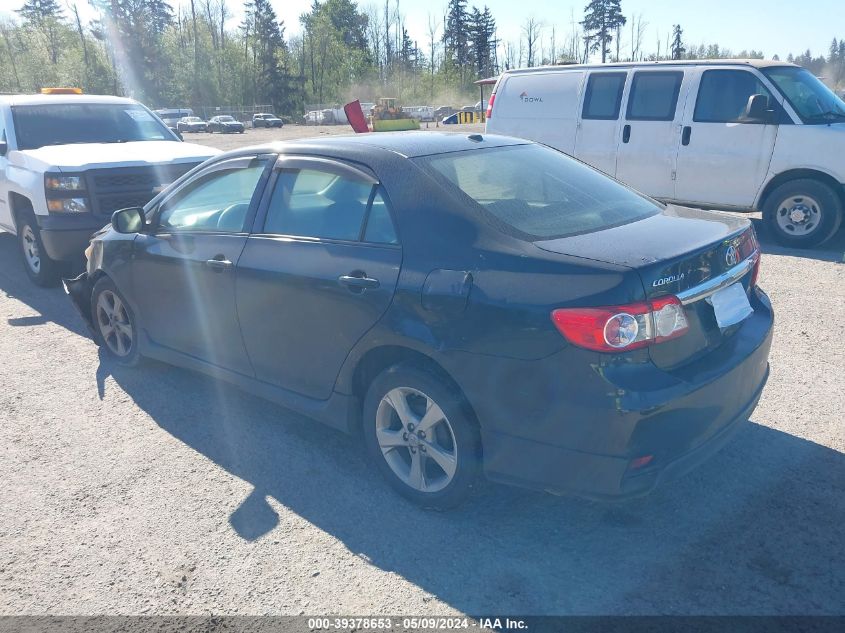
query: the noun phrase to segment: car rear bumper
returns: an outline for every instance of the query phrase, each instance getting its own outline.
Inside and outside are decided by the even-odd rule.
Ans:
[[[698,362],[675,372],[662,370],[650,363],[611,363],[570,348],[543,360],[510,368],[503,377],[492,378],[489,370],[478,364],[465,390],[481,424],[485,472],[490,479],[546,490],[596,498],[618,498],[646,494],[661,482],[680,476],[720,449],[746,422],[756,406],[768,377],[773,318],[767,296],[758,290],[754,313],[730,339]],[[634,460],[650,456],[650,462],[636,469]]]

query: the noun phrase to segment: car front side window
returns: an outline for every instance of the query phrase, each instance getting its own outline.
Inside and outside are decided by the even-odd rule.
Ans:
[[[724,69],[705,70],[701,78],[694,113],[694,121],[704,123],[725,123],[742,122],[750,97],[758,94],[768,96],[771,107],[776,104],[776,100],[760,79],[750,72],[744,70]]]
[[[246,157],[225,161],[213,166],[187,183],[172,197],[163,203],[156,223],[159,231],[240,232],[244,230],[244,224],[259,182],[269,161],[267,157]]]

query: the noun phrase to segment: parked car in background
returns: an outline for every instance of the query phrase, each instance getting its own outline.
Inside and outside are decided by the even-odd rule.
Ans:
[[[481,471],[496,480],[599,498],[641,495],[710,456],[746,424],[767,379],[773,317],[769,299],[756,283],[760,254],[751,223],[743,218],[661,205],[551,148],[518,139],[478,135],[399,133],[320,139],[240,149],[212,159],[142,208],[124,209],[92,241],[87,272],[65,286],[107,356],[128,366],[147,356],[209,373],[348,432],[362,432],[371,459],[398,493],[424,506],[446,508],[465,499]]]
[[[303,123],[306,125],[322,125],[324,122],[324,111],[314,110],[306,112],[303,118]]]
[[[176,126],[176,131],[180,133],[185,133],[189,132],[194,133],[203,132],[207,131],[207,122],[198,117],[191,116],[180,118]]]
[[[172,130],[176,131],[179,120],[184,117],[194,116],[193,110],[189,108],[167,108],[163,109],[158,109],[153,112]]]
[[[283,127],[283,121],[272,113],[258,113],[253,115],[252,120],[252,124],[254,128],[267,127],[274,127],[279,128]]]
[[[229,115],[220,115],[213,117],[208,121],[207,128],[209,133],[244,133],[245,129],[244,124],[233,117]]]
[[[68,89],[44,89],[47,94],[0,96],[0,189],[0,228],[17,236],[24,267],[31,280],[42,287],[55,284],[68,267],[79,262],[92,234],[106,224],[115,209],[144,205],[166,186],[218,151],[207,147],[184,143],[147,108],[132,99],[69,93]]]
[[[653,197],[692,206],[732,210],[760,209],[769,232],[783,245],[809,248],[827,241],[842,224],[845,201],[845,103],[811,73],[795,65],[777,61],[751,60],[702,61],[559,66],[504,72],[495,86],[488,110],[487,131],[519,136],[548,144],[582,160]]]
[[[433,115],[436,120],[441,120],[455,113],[456,109],[450,106],[438,106],[434,111]]]

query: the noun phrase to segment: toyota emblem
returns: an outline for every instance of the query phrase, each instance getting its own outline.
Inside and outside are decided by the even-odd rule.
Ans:
[[[725,254],[725,260],[727,265],[731,267],[735,266],[739,260],[739,249],[734,245],[730,245]]]

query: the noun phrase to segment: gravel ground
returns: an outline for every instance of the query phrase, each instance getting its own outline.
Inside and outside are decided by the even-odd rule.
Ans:
[[[778,313],[770,382],[749,426],[717,456],[687,477],[639,501],[607,505],[488,485],[463,508],[444,514],[421,511],[389,491],[354,440],[209,378],[153,362],[133,371],[105,363],[60,289],[34,288],[24,276],[13,236],[0,233],[0,451],[4,484],[0,490],[0,614],[487,614],[845,614],[845,502],[845,436],[841,371],[845,366],[842,324],[845,313],[845,233],[823,251],[789,251],[766,244],[760,282],[769,292]],[[245,142],[270,133],[252,131],[239,138]]]

